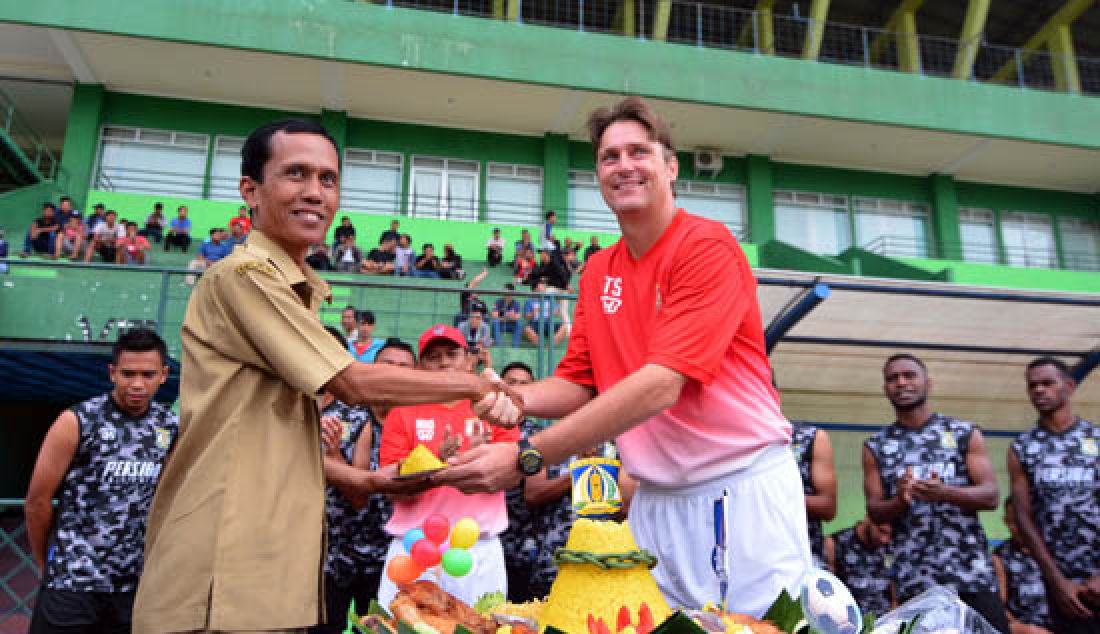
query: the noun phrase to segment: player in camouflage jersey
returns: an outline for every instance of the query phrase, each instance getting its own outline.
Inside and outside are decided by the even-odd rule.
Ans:
[[[1074,415],[1070,400],[1076,385],[1067,366],[1057,359],[1041,358],[1029,363],[1026,372],[1028,396],[1039,415],[1037,427],[1017,437],[1008,451],[1007,460],[1019,532],[1038,564],[1046,584],[1054,631],[1060,634],[1100,633],[1100,449],[1100,427]]]
[[[1041,572],[1028,547],[1021,541],[1015,521],[1015,506],[1010,495],[1004,502],[1004,521],[1011,537],[995,547],[993,561],[1012,634],[1050,634],[1051,621],[1047,598]]]
[[[891,610],[896,603],[895,590],[892,578],[890,544],[892,530],[889,523],[876,524],[866,517],[854,526],[834,533],[832,553],[827,551],[828,565],[849,589],[864,614],[873,614],[880,616]]]
[[[901,603],[936,584],[950,588],[1000,632],[1008,632],[1008,624],[999,595],[985,535],[977,513],[998,507],[998,487],[986,450],[983,436],[976,425],[933,412],[926,401],[931,383],[924,363],[914,355],[900,354],[889,357],[884,366],[884,391],[896,412],[896,421],[866,441],[863,452],[864,484],[868,513],[874,522],[892,522],[895,578]]]
[[[62,412],[51,427],[40,450],[26,498],[26,522],[32,554],[44,576],[29,631],[34,633],[86,631],[101,632],[129,632],[135,591],[142,569],[146,519],[163,461],[178,435],[178,418],[166,407],[151,400],[168,375],[166,344],[154,331],[136,328],[120,336],[113,349],[109,372],[114,387],[111,392],[88,400]],[[56,515],[50,502],[56,495],[60,501]]]
[[[811,550],[815,566],[824,567],[824,542],[823,521],[832,520],[836,514],[837,487],[832,445],[828,435],[817,427],[804,422],[792,421],[792,451],[799,469],[806,501],[808,531]]]
[[[383,570],[382,566],[391,538],[382,530],[393,509],[387,497],[379,494],[365,497],[359,490],[342,490],[331,484],[326,487],[326,518],[328,545],[325,566],[326,623],[311,628],[310,632],[339,634],[345,630],[348,607],[354,599],[358,613],[365,613],[369,603],[377,594]],[[332,459],[357,468],[372,471],[377,469],[382,423],[390,408],[382,406],[350,406],[325,393],[321,400],[322,407],[321,418],[323,434],[330,434],[325,440],[326,453]],[[411,346],[398,339],[387,339],[376,354],[374,362],[409,368],[415,367],[415,357]]]

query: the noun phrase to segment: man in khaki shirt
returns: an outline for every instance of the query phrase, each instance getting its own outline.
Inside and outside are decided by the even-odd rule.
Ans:
[[[248,241],[204,274],[191,296],[182,328],[181,424],[179,440],[162,473],[148,522],[145,565],[134,608],[134,632],[247,631],[295,631],[319,622],[323,546],[324,484],[316,394],[325,389],[344,402],[398,405],[471,399],[491,407],[482,415],[491,421],[514,416],[517,405],[508,398],[496,398],[500,384],[461,372],[442,380],[439,374],[388,366],[359,364],[324,330],[316,311],[328,295],[327,285],[303,262],[309,245],[323,241],[339,204],[339,162],[335,143],[318,124],[288,119],[255,130],[244,145],[240,191],[256,217]],[[409,492],[411,484],[394,482],[394,468],[381,472],[349,471],[349,484],[372,492]]]

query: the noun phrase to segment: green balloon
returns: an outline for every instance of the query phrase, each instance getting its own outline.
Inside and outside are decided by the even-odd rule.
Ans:
[[[442,569],[449,575],[455,577],[462,577],[468,574],[472,570],[473,564],[473,558],[469,551],[465,549],[452,547],[444,552],[442,558]]]

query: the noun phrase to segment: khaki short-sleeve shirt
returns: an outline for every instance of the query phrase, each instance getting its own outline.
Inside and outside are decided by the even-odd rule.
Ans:
[[[134,609],[134,632],[296,629],[318,623],[323,539],[324,491],[318,410],[313,395],[354,360],[323,327],[318,316],[319,305],[327,296],[328,286],[308,269],[304,274],[285,251],[256,229],[245,243],[202,275],[191,296],[181,331],[182,352],[180,437],[162,472],[148,522],[145,565]]]

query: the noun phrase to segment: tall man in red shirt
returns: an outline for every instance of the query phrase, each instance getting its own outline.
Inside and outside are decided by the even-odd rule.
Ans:
[[[619,221],[623,239],[591,257],[582,278],[568,351],[552,377],[520,389],[527,415],[562,419],[525,443],[484,445],[454,459],[436,478],[469,491],[499,490],[514,485],[524,471],[561,461],[587,447],[616,437],[625,469],[640,482],[628,515],[636,540],[660,559],[653,574],[672,605],[695,606],[725,598],[734,610],[760,615],[784,587],[794,591],[810,563],[801,480],[790,450],[791,427],[780,411],[778,394],[771,381],[754,278],[742,250],[725,226],[676,209],[673,191],[678,165],[667,125],[638,98],[627,98],[613,108],[593,112],[589,124],[602,194]],[[716,516],[725,526],[725,545],[716,536]]]

